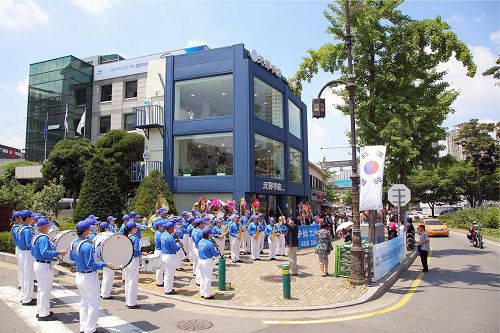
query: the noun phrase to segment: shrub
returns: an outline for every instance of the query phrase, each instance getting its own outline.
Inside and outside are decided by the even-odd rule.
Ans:
[[[169,206],[169,212],[175,214],[177,213],[172,194],[162,174],[157,170],[153,170],[150,175],[144,178],[137,192],[137,196],[133,203],[134,210],[142,216],[150,216],[155,209],[156,203],[158,199],[158,195],[162,194],[167,201]]]
[[[15,253],[15,247],[13,243],[12,236],[9,230],[6,232],[0,232],[0,252]]]
[[[444,222],[447,222],[450,226],[454,227],[467,229],[472,221],[475,221],[480,224],[482,228],[496,229],[500,229],[500,207],[479,207],[481,208],[476,208],[460,210],[454,213],[448,214],[443,215],[438,218]]]

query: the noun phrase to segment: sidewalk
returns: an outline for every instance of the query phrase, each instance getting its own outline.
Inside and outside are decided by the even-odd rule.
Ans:
[[[195,279],[192,273],[192,266],[187,263],[183,265],[184,271],[175,271],[174,288],[179,294],[173,296],[164,296],[181,300],[185,300],[203,304],[218,304],[230,307],[249,307],[262,308],[297,307],[329,305],[357,300],[368,290],[365,286],[355,287],[350,286],[346,278],[334,278],[334,262],[335,256],[333,250],[330,256],[329,271],[330,275],[326,277],[320,276],[318,258],[313,249],[310,249],[298,254],[299,275],[291,278],[291,291],[292,299],[284,300],[282,296],[282,286],[281,265],[289,262],[287,257],[277,257],[277,261],[269,261],[267,248],[261,256],[262,261],[252,261],[249,255],[241,255],[242,263],[232,263],[230,259],[226,259],[226,282],[231,284],[231,289],[224,292],[217,291],[217,266],[215,266],[212,287],[215,300],[206,301],[199,296],[199,288],[195,283]],[[163,294],[163,288],[156,286],[154,273],[141,272],[139,280],[141,289]],[[116,284],[121,284],[118,277]]]

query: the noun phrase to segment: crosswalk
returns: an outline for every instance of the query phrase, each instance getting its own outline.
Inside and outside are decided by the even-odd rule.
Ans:
[[[38,321],[36,317],[36,306],[22,306],[20,302],[21,294],[17,288],[10,286],[0,286],[0,299],[10,308],[31,328],[38,333],[68,333],[73,332],[60,321],[44,322]],[[111,315],[105,310],[101,308],[99,312],[98,326],[105,329],[110,332],[131,333],[138,333],[143,331],[134,325],[130,324],[118,317]],[[56,298],[78,312],[79,308],[80,296],[76,293],[58,284],[54,283],[52,293],[53,297]]]

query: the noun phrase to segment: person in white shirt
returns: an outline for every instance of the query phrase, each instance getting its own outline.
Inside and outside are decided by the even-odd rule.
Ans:
[[[428,252],[430,248],[430,240],[428,235],[426,234],[424,225],[419,225],[418,230],[419,228],[420,235],[419,240],[417,243],[423,268],[422,271],[427,273],[428,269]]]

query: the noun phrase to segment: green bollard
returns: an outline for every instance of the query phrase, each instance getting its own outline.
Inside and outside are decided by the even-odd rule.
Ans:
[[[218,290],[221,291],[226,291],[226,262],[224,258],[221,258],[219,255],[218,262]]]
[[[286,299],[290,299],[291,297],[291,287],[289,269],[289,264],[283,264],[282,267],[283,294],[283,298]]]

